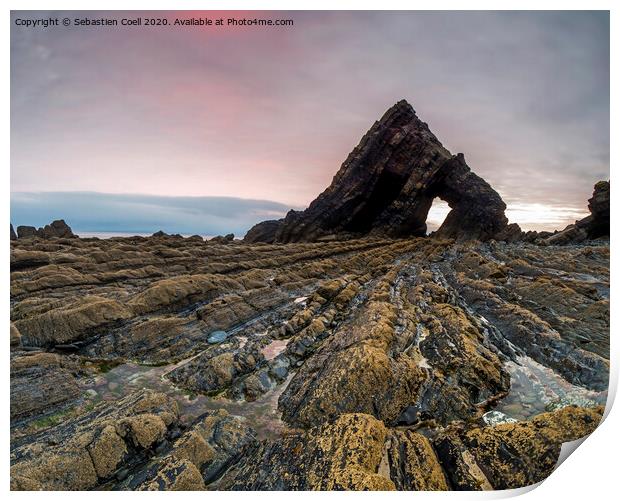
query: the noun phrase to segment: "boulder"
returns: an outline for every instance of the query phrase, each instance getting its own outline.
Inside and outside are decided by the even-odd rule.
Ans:
[[[18,238],[32,238],[37,236],[37,229],[33,226],[18,226],[17,229],[17,234]]]

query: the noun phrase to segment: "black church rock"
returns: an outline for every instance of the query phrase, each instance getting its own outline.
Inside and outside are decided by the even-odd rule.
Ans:
[[[382,118],[372,126],[342,165],[329,187],[314,200],[305,211],[289,211],[284,219],[259,223],[248,231],[245,242],[282,243],[352,238],[368,235],[386,237],[422,236],[426,234],[426,219],[433,200],[437,197],[447,202],[452,209],[437,233],[439,237],[486,240],[496,237],[507,227],[506,206],[499,195],[488,183],[471,171],[462,154],[452,155],[430,130],[427,124],[420,120],[409,102],[401,100],[386,112]]]

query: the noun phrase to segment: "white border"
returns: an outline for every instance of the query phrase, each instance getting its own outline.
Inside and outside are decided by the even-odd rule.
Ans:
[[[4,49],[1,55],[5,75],[9,72],[10,40],[9,10],[253,10],[523,10],[611,10],[611,138],[617,138],[618,124],[617,102],[613,90],[618,88],[617,33],[617,14],[614,10],[614,2],[601,0],[579,1],[524,0],[520,1],[470,1],[442,0],[410,2],[394,0],[370,1],[298,0],[293,3],[280,0],[224,0],[214,1],[186,0],[182,2],[166,0],[94,0],[87,2],[68,0],[51,2],[40,0],[4,1],[5,17],[1,26]],[[529,491],[528,499],[545,501],[551,498],[570,499],[610,499],[617,496],[616,479],[617,472],[620,419],[619,412],[610,405],[616,392],[618,377],[618,346],[614,335],[612,339],[610,397],[606,411],[607,418],[598,429],[580,448],[579,453],[571,455],[550,477],[536,488],[486,493],[310,493],[306,492],[294,493],[295,497],[308,498],[317,496],[344,497],[402,498],[431,499],[484,499],[509,497]],[[4,160],[0,175],[4,196],[0,205],[4,221],[10,220],[10,100],[9,79],[5,76],[3,81],[2,151]],[[5,325],[2,386],[5,405],[3,416],[2,435],[2,492],[9,492],[9,412],[8,321]],[[291,497],[292,493],[229,493],[202,492],[198,493],[166,493],[165,497],[204,497],[223,499],[237,499],[239,495],[259,499],[283,499]],[[0,285],[5,309],[9,307],[9,245],[6,236],[1,250],[0,262],[4,263]],[[42,493],[52,498],[66,497],[82,498],[85,493]],[[618,158],[618,142],[611,140],[610,165]],[[618,324],[618,308],[612,307],[611,313],[612,329]],[[11,497],[17,499],[32,499],[33,493],[10,493]],[[94,492],[87,495],[96,498],[110,496],[109,492]],[[615,261],[612,257],[611,271],[612,283],[616,284]],[[142,493],[115,493],[114,496],[137,497]],[[617,220],[617,206],[612,202],[612,219]],[[617,232],[612,225],[612,241]]]

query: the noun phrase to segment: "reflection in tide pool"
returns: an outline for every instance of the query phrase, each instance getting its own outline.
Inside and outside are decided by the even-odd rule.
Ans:
[[[261,351],[266,361],[272,360],[285,350],[289,340],[276,339],[267,345],[263,347]]]
[[[167,394],[174,398],[178,402],[180,410],[180,421],[184,424],[188,425],[195,419],[207,411],[211,410],[224,409],[231,414],[245,418],[256,431],[260,439],[279,437],[288,426],[280,418],[280,413],[277,409],[278,398],[290,381],[291,376],[282,384],[253,402],[241,401],[236,401],[221,397],[210,397],[202,395],[196,395],[177,387],[163,376],[177,365],[157,367],[144,366],[133,363],[127,363],[118,366],[105,373],[98,375],[89,381],[83,388],[92,402],[104,401],[113,401],[140,389],[149,389]]]
[[[494,409],[518,420],[525,420],[547,411],[554,410],[573,404],[583,407],[592,407],[598,405],[605,405],[607,398],[607,391],[597,392],[573,385],[552,370],[538,363],[529,357],[523,356],[518,358],[518,363],[508,362],[505,366],[511,376],[511,387],[509,395],[503,399]]]

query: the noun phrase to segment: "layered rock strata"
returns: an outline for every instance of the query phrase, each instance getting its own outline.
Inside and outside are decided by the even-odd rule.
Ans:
[[[501,242],[458,242],[439,238],[383,239],[378,238],[283,245],[216,242],[162,235],[148,238],[78,239],[19,239],[11,243],[11,473],[13,489],[123,489],[132,490],[243,489],[468,489],[518,487],[540,480],[552,470],[562,441],[576,439],[592,431],[601,415],[609,372],[609,247],[604,240],[560,247]]]

